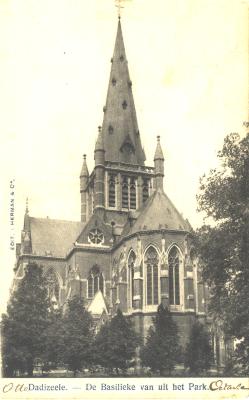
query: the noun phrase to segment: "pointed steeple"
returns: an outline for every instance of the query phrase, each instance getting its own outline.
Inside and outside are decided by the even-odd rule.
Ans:
[[[80,190],[81,192],[85,190],[86,190],[87,185],[89,176],[89,173],[86,161],[86,156],[84,153],[83,158],[83,162],[80,177]]]
[[[86,160],[86,154],[84,154],[83,157],[83,162],[81,172],[80,177],[87,177],[87,178],[89,177],[89,173]]]
[[[22,233],[21,238],[21,252],[25,254],[29,254],[32,253],[31,235],[30,222],[29,212],[28,205],[28,197],[26,200],[26,207],[24,219],[24,224]]]
[[[154,157],[154,161],[159,160],[164,160],[164,157],[160,142],[160,136],[157,136],[157,144],[155,153]]]
[[[141,143],[138,127],[134,102],[132,91],[132,85],[129,74],[123,38],[120,19],[119,19],[116,39],[113,57],[108,90],[106,102],[104,109],[104,113],[103,126],[102,130],[106,161],[121,162],[132,164],[144,165],[145,155]]]
[[[163,185],[164,169],[164,157],[160,142],[160,136],[157,136],[157,144],[154,158],[155,178],[155,185],[156,189],[163,189]]]
[[[98,135],[97,140],[95,146],[95,152],[98,151],[103,151],[104,149],[104,144],[102,131],[102,127],[100,125],[98,128]]]

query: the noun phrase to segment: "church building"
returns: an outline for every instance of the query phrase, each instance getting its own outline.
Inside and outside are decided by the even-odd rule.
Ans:
[[[103,109],[103,122],[96,133],[96,142],[94,152],[95,167],[89,174],[85,154],[80,175],[80,186],[81,214],[79,222],[31,217],[27,206],[21,236],[21,243],[17,245],[17,261],[15,269],[15,285],[23,276],[26,263],[34,262],[42,266],[49,281],[49,293],[54,304],[59,307],[64,305],[68,299],[77,294],[83,297],[88,308],[92,312],[97,321],[104,321],[114,315],[118,308],[133,321],[135,330],[145,338],[160,303],[168,307],[178,325],[181,344],[184,346],[188,340],[192,323],[197,319],[207,322],[206,307],[208,296],[208,289],[202,280],[194,247],[191,227],[165,193],[163,182],[164,178],[164,153],[160,143],[160,137],[155,138],[154,166],[147,166],[145,154],[142,144],[142,134],[139,130],[122,32],[121,23],[119,19],[113,56],[111,60],[111,68],[106,103]]]

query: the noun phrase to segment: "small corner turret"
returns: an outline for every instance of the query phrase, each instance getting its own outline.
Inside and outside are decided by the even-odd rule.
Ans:
[[[81,221],[84,222],[86,221],[87,217],[87,189],[89,177],[89,174],[86,160],[86,156],[84,153],[83,158],[83,162],[80,177],[80,183],[81,203]]]
[[[98,128],[98,137],[96,143],[94,152],[95,166],[94,192],[94,210],[101,208],[105,208],[105,195],[104,197],[105,189],[104,181],[105,177],[105,152],[102,132],[102,128],[100,125]]]
[[[157,136],[157,144],[155,153],[154,158],[155,179],[155,189],[159,189],[159,188],[163,190],[163,186],[164,170],[164,157],[160,142],[160,136]]]

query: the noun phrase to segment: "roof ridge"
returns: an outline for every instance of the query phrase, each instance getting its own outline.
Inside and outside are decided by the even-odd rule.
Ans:
[[[68,220],[52,218],[48,217],[33,217],[29,216],[30,220],[48,221],[50,221],[64,222],[71,223],[78,223],[83,225],[86,224],[81,221]]]

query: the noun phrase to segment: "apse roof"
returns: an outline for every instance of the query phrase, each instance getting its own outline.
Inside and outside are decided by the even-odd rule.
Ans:
[[[182,215],[178,211],[166,194],[159,188],[151,195],[141,210],[138,210],[138,216],[135,222],[126,234],[133,234],[140,231],[153,230],[164,229],[168,230],[183,231],[190,231],[191,227],[188,221],[184,219]]]

